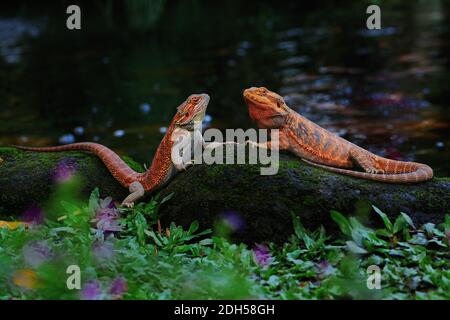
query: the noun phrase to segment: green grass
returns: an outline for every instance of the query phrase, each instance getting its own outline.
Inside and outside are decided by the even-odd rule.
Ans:
[[[21,228],[14,230],[0,229],[0,299],[77,299],[94,283],[95,298],[104,299],[345,299],[450,299],[449,243],[450,217],[440,226],[429,224],[414,226],[407,215],[401,213],[393,223],[378,208],[372,219],[382,219],[385,227],[379,230],[372,230],[363,226],[354,218],[347,218],[335,211],[330,215],[342,230],[342,238],[331,241],[322,228],[311,233],[303,227],[300,220],[293,215],[295,233],[282,247],[271,244],[254,248],[229,242],[221,224],[219,232],[212,230],[198,230],[198,224],[194,221],[187,231],[176,225],[158,227],[158,206],[169,199],[155,199],[122,212],[121,222],[123,230],[109,235],[96,228],[92,220],[101,203],[95,190],[88,202],[82,203],[68,199],[59,203],[57,216],[66,217],[58,221],[47,221],[42,225],[27,229]],[[68,265],[78,265],[81,270],[81,290],[69,290],[65,282],[69,276],[66,272]],[[367,268],[372,265],[379,266],[381,274],[381,289],[369,290],[367,286],[368,276]],[[17,280],[18,270],[29,270],[36,277],[28,287]],[[112,289],[118,280],[122,283],[118,293]]]

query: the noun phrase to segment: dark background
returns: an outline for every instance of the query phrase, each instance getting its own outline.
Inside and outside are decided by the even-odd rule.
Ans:
[[[241,95],[246,87],[263,85],[283,95],[290,106],[305,116],[345,138],[381,155],[396,159],[422,161],[433,167],[438,175],[450,176],[449,51],[450,1],[270,1],[132,0],[124,1],[99,0],[95,1],[2,1],[0,15],[0,144],[49,145],[79,141],[97,141],[148,164],[177,106],[191,93],[207,92],[211,97],[206,125],[223,129],[253,127]],[[379,4],[382,15],[382,29],[369,31],[366,27],[366,9],[369,4]],[[81,8],[82,30],[72,31],[66,28],[66,7],[77,3]]]

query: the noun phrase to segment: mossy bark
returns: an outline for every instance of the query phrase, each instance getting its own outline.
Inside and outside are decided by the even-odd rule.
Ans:
[[[87,196],[98,186],[104,195],[110,195],[115,198],[120,199],[127,195],[127,191],[118,184],[100,160],[94,155],[81,152],[66,152],[42,153],[23,151],[14,148],[0,147],[0,217],[2,218],[20,215],[26,209],[32,207],[41,207],[49,200],[49,196],[55,191],[58,179],[64,179],[65,174],[77,173],[80,180],[80,194]]]
[[[412,185],[396,185],[373,182],[330,173],[310,166],[289,155],[280,156],[280,170],[275,176],[261,176],[257,165],[217,165],[213,166],[199,165],[190,169],[162,191],[162,197],[173,192],[175,198],[163,205],[161,218],[164,223],[175,221],[179,224],[186,226],[193,220],[198,220],[203,227],[210,227],[223,218],[235,220],[237,215],[242,221],[243,227],[233,235],[235,239],[251,243],[269,240],[276,242],[283,242],[293,233],[292,213],[299,217],[305,227],[314,230],[322,225],[331,235],[339,232],[337,225],[331,218],[330,211],[335,210],[347,215],[358,216],[363,223],[369,226],[377,227],[382,225],[382,221],[372,208],[372,204],[381,209],[393,220],[402,212],[407,213],[417,225],[428,222],[442,223],[446,213],[450,213],[450,182],[448,178],[434,179],[428,182]]]
[[[277,175],[267,176],[260,175],[260,165],[195,165],[176,177],[158,193],[161,198],[173,193],[173,198],[161,206],[160,213],[162,223],[167,226],[172,220],[177,224],[187,226],[194,220],[198,220],[203,228],[210,228],[224,218],[240,222],[241,228],[232,236],[237,240],[249,243],[264,241],[282,242],[292,234],[292,214],[299,216],[306,227],[313,229],[323,225],[331,235],[337,231],[337,227],[330,217],[330,210],[336,210],[346,215],[358,215],[366,224],[374,226],[381,225],[381,220],[371,209],[371,205],[377,206],[393,219],[401,212],[408,213],[416,224],[428,222],[441,223],[450,208],[450,180],[446,178],[436,178],[428,182],[412,185],[397,185],[372,182],[330,173],[307,165],[290,155],[282,154],[280,158],[280,167]],[[83,191],[87,196],[93,188],[99,187],[103,195],[109,195],[121,201],[128,191],[120,186],[95,156],[79,152],[46,153],[24,152],[9,148],[0,148],[0,157],[4,160],[0,165],[0,213],[4,216],[19,212],[31,204],[39,205],[47,199],[55,185],[54,178],[55,167],[65,159],[73,159],[82,178]]]

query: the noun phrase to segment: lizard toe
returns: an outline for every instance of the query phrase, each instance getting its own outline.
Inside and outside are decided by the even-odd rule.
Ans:
[[[369,169],[368,168],[367,172],[373,174],[383,174],[385,173],[384,170],[373,168]]]
[[[133,208],[134,206],[134,202],[125,202],[127,203],[122,203],[122,207],[123,206],[127,208]]]

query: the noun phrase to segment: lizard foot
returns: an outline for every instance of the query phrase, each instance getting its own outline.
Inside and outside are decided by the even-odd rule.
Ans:
[[[195,161],[193,160],[192,159],[186,162],[183,162],[182,158],[180,161],[173,162],[173,164],[175,167],[177,171],[186,171],[188,167],[189,167],[195,164]]]
[[[189,161],[183,164],[183,170],[186,171],[188,167],[192,166],[196,163],[195,162],[194,160],[189,160]]]
[[[144,196],[145,192],[144,188],[140,182],[136,181],[132,183],[131,183],[129,187],[130,194],[122,201],[121,206],[129,208],[133,208],[134,206],[134,202]]]
[[[384,174],[385,172],[386,171],[379,169],[371,168],[366,171],[367,173],[376,174]]]
[[[134,202],[122,202],[121,206],[123,207],[130,208],[130,209],[134,207]]]

